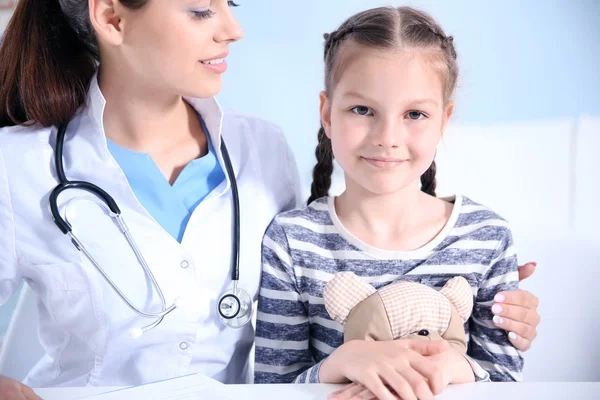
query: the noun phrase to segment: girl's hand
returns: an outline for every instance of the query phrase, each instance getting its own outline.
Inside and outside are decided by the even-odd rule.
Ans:
[[[450,384],[458,384],[471,383],[475,382],[475,375],[471,366],[463,354],[451,347],[448,350],[432,356],[428,357],[430,360],[434,361],[442,373],[444,387]]]
[[[441,378],[441,390],[450,384],[470,383],[475,381],[475,376],[469,363],[464,356],[454,349],[450,347],[449,348],[437,354],[427,357],[427,359],[433,361],[439,369]],[[332,394],[328,399],[335,400],[381,399],[372,392],[368,387],[363,384],[355,382]],[[423,399],[417,395],[417,397],[408,397],[408,399]],[[395,399],[407,399],[407,397],[400,397],[396,396]]]
[[[376,400],[377,398],[366,386],[360,383],[355,382],[346,386],[340,390],[333,393],[328,397],[328,400],[348,400],[352,399],[371,400]],[[399,399],[399,397],[395,396],[394,399]]]
[[[334,351],[321,365],[319,373],[319,380],[323,383],[341,383],[350,381],[362,384],[377,398],[383,400],[394,400],[399,398],[392,391],[405,400],[432,399],[434,394],[438,394],[447,384],[440,362],[428,358],[451,349],[447,341],[405,340],[373,342],[367,341],[351,341],[344,344]],[[357,385],[352,385],[331,395],[329,399],[365,399],[368,394]]]

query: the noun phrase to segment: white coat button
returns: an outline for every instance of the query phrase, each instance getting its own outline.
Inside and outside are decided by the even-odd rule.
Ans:
[[[188,344],[185,342],[181,342],[179,346],[181,350],[186,350],[188,348]]]
[[[180,264],[181,268],[185,269],[188,268],[189,264],[186,260],[182,261]]]

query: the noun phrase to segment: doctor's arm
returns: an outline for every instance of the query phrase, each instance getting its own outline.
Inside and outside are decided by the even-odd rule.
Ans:
[[[288,184],[287,190],[283,191],[283,193],[289,193],[282,211],[286,211],[302,207],[305,203],[305,200],[302,194],[302,183],[296,161],[292,151],[282,132],[281,132],[280,136],[282,140],[283,156],[284,156],[283,160],[284,165],[282,169],[285,175],[285,180]]]
[[[15,241],[15,228],[7,176],[1,149],[0,150],[0,305],[6,302],[17,289],[22,281],[22,277],[18,266]],[[6,399],[27,400],[38,400],[39,398],[32,389],[11,378],[0,376],[0,400]]]
[[[494,301],[498,306],[493,309],[496,315],[501,318],[496,325],[508,333],[513,333],[509,339],[512,344],[521,351],[527,351],[537,336],[537,328],[540,322],[540,317],[537,310],[539,302],[537,297],[528,291],[520,290],[513,291],[499,292],[495,297]],[[536,266],[535,262],[530,262],[519,267],[519,281],[526,279],[534,273]]]
[[[5,303],[13,294],[18,288],[23,278],[20,270],[18,266],[18,260],[16,248],[15,229],[14,217],[9,188],[9,184],[3,158],[2,149],[0,149],[0,305]]]
[[[310,350],[310,332],[308,314],[305,304],[301,301],[285,232],[275,219],[264,236],[262,251],[262,274],[258,305],[256,341],[255,383],[318,383],[319,364],[315,365]]]

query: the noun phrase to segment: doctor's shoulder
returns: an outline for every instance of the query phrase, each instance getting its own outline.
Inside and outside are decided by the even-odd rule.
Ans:
[[[289,147],[282,130],[279,126],[262,118],[234,111],[226,111],[224,114],[223,133],[225,140],[233,135],[238,135],[238,139],[250,151],[257,152],[261,159],[272,159],[277,157],[283,151],[288,151]]]
[[[36,124],[25,124],[21,125],[15,125],[0,127],[0,138],[2,138],[13,134],[17,134],[21,133],[26,134],[34,134],[46,129],[51,129],[49,128],[45,128],[40,126]]]
[[[48,137],[53,127],[45,127],[32,123],[28,123],[26,124],[0,127],[0,143],[9,143],[17,141],[26,141],[32,139],[37,140],[44,136]]]
[[[34,124],[28,125],[20,125],[0,127],[0,150],[6,163],[10,160],[21,162],[25,154],[30,151],[34,151],[44,143],[49,143],[50,136],[52,131],[52,127],[44,127]]]
[[[282,130],[278,125],[261,118],[229,111],[224,113],[223,134],[224,140],[233,139],[240,142],[241,151],[258,161],[265,180],[291,182],[295,186],[298,182],[298,174],[295,158]]]
[[[225,142],[239,142],[241,158],[252,162],[248,163],[257,166],[254,170],[267,189],[267,193],[277,204],[276,208],[278,212],[291,209],[300,205],[302,200],[300,177],[294,156],[281,128],[273,123],[258,117],[248,115],[234,111],[228,111],[224,113],[223,128],[223,135]]]

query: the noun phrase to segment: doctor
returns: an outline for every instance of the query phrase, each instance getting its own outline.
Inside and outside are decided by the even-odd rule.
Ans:
[[[259,283],[261,238],[274,215],[300,205],[300,185],[294,159],[279,128],[259,119],[222,113],[213,96],[219,91],[230,45],[243,37],[230,9],[237,4],[223,0],[21,0],[7,29],[0,54],[0,304],[6,301],[25,278],[38,297],[40,339],[46,354],[22,384],[0,376],[0,398],[36,398],[27,387],[72,386],[125,386],[199,372],[226,383],[245,383],[253,333],[245,303],[255,300]],[[513,292],[504,299],[507,328],[520,333],[519,344],[525,351],[535,336],[537,298],[526,292]]]

